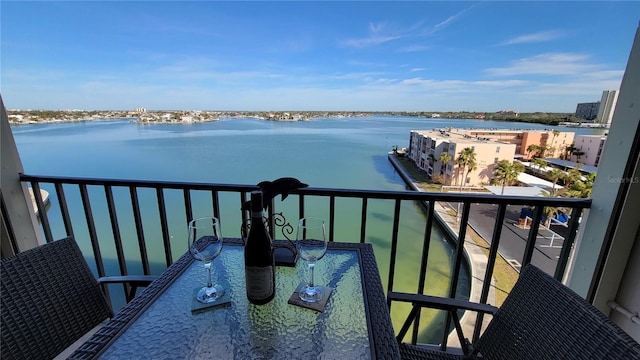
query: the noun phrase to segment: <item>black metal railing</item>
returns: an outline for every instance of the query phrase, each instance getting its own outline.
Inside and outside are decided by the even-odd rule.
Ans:
[[[145,275],[152,273],[149,257],[149,227],[144,224],[151,202],[155,202],[153,216],[157,216],[156,232],[162,239],[165,268],[173,262],[175,250],[170,230],[171,217],[178,211],[184,219],[192,219],[194,211],[194,198],[201,202],[204,194],[215,217],[225,216],[229,223],[238,224],[238,234],[246,223],[247,215],[242,210],[242,204],[248,200],[248,194],[258,186],[250,185],[134,180],[41,176],[21,174],[20,180],[33,188],[42,231],[47,243],[63,236],[54,236],[53,225],[64,228],[64,236],[74,236],[77,228],[86,228],[95,262],[97,275],[106,276],[97,224],[103,227],[107,224],[112,234],[120,275],[128,275],[132,260],[126,257],[124,248],[133,236],[137,241],[136,267]],[[534,210],[521,264],[523,266],[531,262],[538,235],[538,228],[544,215],[545,207],[565,208],[571,211],[566,233],[553,275],[559,280],[563,277],[575,238],[583,209],[591,207],[591,199],[577,199],[486,195],[480,194],[438,193],[410,191],[386,191],[320,188],[309,187],[292,191],[290,196],[297,199],[297,206],[291,210],[292,200],[287,201],[288,210],[298,217],[317,210],[318,198],[327,203],[324,217],[328,220],[330,241],[336,241],[336,224],[337,202],[346,199],[357,200],[360,216],[358,242],[365,243],[368,237],[369,206],[372,201],[386,201],[393,205],[393,213],[387,215],[391,220],[392,227],[388,253],[383,253],[389,260],[388,274],[381,273],[381,277],[386,280],[386,291],[393,291],[398,252],[402,202],[418,203],[425,213],[424,235],[420,260],[416,293],[425,293],[427,266],[434,222],[446,227],[442,216],[435,209],[435,203],[461,203],[457,232],[448,231],[458,237],[452,241],[453,256],[448,295],[452,298],[466,295],[458,293],[458,282],[466,261],[464,249],[471,207],[475,204],[489,204],[497,206],[494,228],[487,251],[488,260],[482,283],[480,302],[487,303],[495,263],[498,257],[505,215],[509,206],[528,206]],[[129,232],[124,237],[121,228],[123,194],[127,194],[127,211],[133,219],[135,237]],[[60,209],[55,214],[60,219],[51,219],[39,194],[42,187],[52,189],[50,208]],[[413,344],[417,341],[420,324],[418,315],[411,338]],[[84,219],[80,220],[70,214],[70,209],[79,214],[80,203]],[[97,201],[106,205],[99,216],[95,214]],[[474,338],[480,334],[481,318],[475,325]],[[442,338],[445,345],[449,328],[448,321]],[[269,210],[273,214],[278,210],[273,202]],[[67,197],[71,191],[74,195],[73,204]],[[275,225],[269,228],[275,238]],[[395,309],[389,299],[390,311]]]

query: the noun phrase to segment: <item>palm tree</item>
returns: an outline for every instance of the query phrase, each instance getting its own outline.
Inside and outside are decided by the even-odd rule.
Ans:
[[[528,157],[531,158],[531,154],[537,154],[539,150],[539,145],[535,144],[532,144],[528,146],[526,150],[528,154]]]
[[[564,150],[564,156],[563,160],[570,160],[572,155],[574,154],[572,153],[578,149],[576,148],[575,147],[575,143],[573,143],[570,145],[565,147]]]
[[[538,151],[536,155],[536,157],[545,157],[546,152],[551,149],[551,147],[546,145],[539,145],[538,147]]]
[[[555,157],[555,155],[556,147],[554,146],[555,142],[555,140],[560,133],[560,131],[556,129],[552,130],[553,137],[552,138],[551,145],[548,150],[551,150],[552,152],[551,157]]]
[[[574,168],[572,168],[567,171],[563,179],[567,188],[571,187],[575,182],[580,181],[581,181],[582,177],[582,173],[578,170]]]
[[[563,179],[566,177],[566,173],[564,171],[555,168],[547,172],[547,177],[551,180],[553,184],[551,193],[554,197],[556,193],[556,192],[555,188],[558,181],[558,180]]]
[[[532,160],[531,163],[536,166],[537,173],[541,173],[540,172],[541,167],[545,167],[547,166],[547,162],[544,160],[540,158],[536,158]]]
[[[442,163],[442,167],[444,168],[444,183],[447,184],[448,184],[447,179],[447,175],[446,168],[447,164],[451,161],[451,157],[449,153],[447,152],[442,152],[439,156],[438,160]]]
[[[557,212],[560,209],[556,207],[545,206],[543,210],[544,221],[542,222],[543,226],[545,226],[549,227],[553,214]],[[555,197],[555,193],[553,191],[551,192],[542,189],[541,194],[544,197]]]
[[[500,160],[497,164],[494,170],[495,178],[498,182],[502,184],[501,195],[504,194],[504,190],[506,185],[512,183],[517,180],[519,174],[524,171],[524,164],[515,161],[512,163],[507,160]]]
[[[462,173],[462,177],[460,180],[460,190],[461,192],[464,184],[464,180],[469,173],[477,168],[476,155],[475,150],[470,147],[465,147],[460,153],[457,159],[456,158],[456,163],[459,167]],[[467,172],[465,176],[465,169],[467,169]]]
[[[582,179],[575,181],[570,187],[567,192],[566,191],[567,196],[578,198],[588,198],[591,196],[593,185],[595,179],[596,173],[590,173]]]

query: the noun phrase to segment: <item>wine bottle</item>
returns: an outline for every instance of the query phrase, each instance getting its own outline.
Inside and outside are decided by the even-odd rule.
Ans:
[[[246,291],[248,300],[252,303],[259,305],[268,303],[275,297],[275,260],[271,237],[269,235],[263,221],[262,192],[258,190],[251,192],[251,226],[244,249],[245,265]]]

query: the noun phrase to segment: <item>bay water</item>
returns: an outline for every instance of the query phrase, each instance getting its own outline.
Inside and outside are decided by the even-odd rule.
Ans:
[[[254,185],[262,181],[286,176],[297,178],[313,187],[389,190],[406,190],[406,185],[388,160],[387,155],[393,146],[408,147],[410,130],[421,130],[446,127],[485,128],[546,129],[546,125],[490,121],[389,116],[325,118],[293,122],[278,122],[249,118],[233,118],[204,123],[142,125],[128,119],[98,120],[83,122],[21,125],[13,126],[12,130],[26,174],[136,180],[186,181]],[[414,203],[402,203],[394,290],[416,292],[425,219],[422,207]],[[373,244],[385,289],[388,279],[393,203],[388,201],[370,201],[366,242]],[[452,250],[440,228],[435,228],[432,235],[426,294],[447,295],[452,256]],[[116,198],[120,197],[118,213],[130,273],[135,274],[140,268],[131,209],[126,206],[129,194],[127,189],[114,190]],[[337,205],[336,224],[336,241],[358,241],[360,226],[360,201],[346,201]],[[174,260],[186,251],[186,221],[183,209],[167,207],[172,242],[171,249]],[[164,269],[164,249],[158,224],[145,225],[145,235],[153,272],[159,275]],[[96,224],[102,255],[107,260],[107,275],[118,274],[111,225],[107,221]],[[425,313],[420,341],[438,343],[437,329],[442,327],[442,314]],[[141,205],[150,207],[141,209],[146,223],[158,223],[157,204],[154,191],[141,192]],[[66,195],[72,217],[82,219],[84,214],[78,192],[69,191]],[[86,228],[73,228],[77,241],[85,253],[92,252]],[[220,219],[225,236],[239,237],[240,224],[230,220],[226,223],[224,212]],[[108,219],[105,201],[91,199],[94,216]],[[394,325],[398,330],[409,308],[391,309]],[[194,215],[210,211],[210,205],[194,197]],[[66,236],[62,221],[52,221],[54,239]],[[461,294],[468,294],[469,279],[466,272],[457,291]],[[600,130],[553,127],[559,130],[587,134]],[[61,211],[53,204],[47,213],[50,219],[58,219]],[[44,187],[51,195],[52,204],[56,203],[55,188]],[[325,205],[318,205],[317,214],[323,214]],[[238,203],[237,198],[226,199],[221,202]],[[181,193],[167,196],[180,199]],[[316,215],[312,209],[306,216]]]

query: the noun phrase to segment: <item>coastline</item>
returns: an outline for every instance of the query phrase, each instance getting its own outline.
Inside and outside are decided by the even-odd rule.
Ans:
[[[135,123],[152,124],[158,123],[167,124],[185,124],[216,121],[225,118],[254,118],[267,121],[308,121],[317,118],[341,118],[378,116],[399,117],[413,117],[425,119],[449,119],[527,123],[554,126],[561,125],[571,118],[572,114],[564,113],[521,113],[515,116],[510,116],[497,112],[438,112],[416,111],[214,111],[192,110],[148,110],[142,108],[133,110],[93,110],[89,111],[79,110],[24,110],[14,109],[8,110],[9,121],[10,125],[80,122],[122,119],[130,119]],[[576,127],[586,127],[589,123],[568,122]]]

